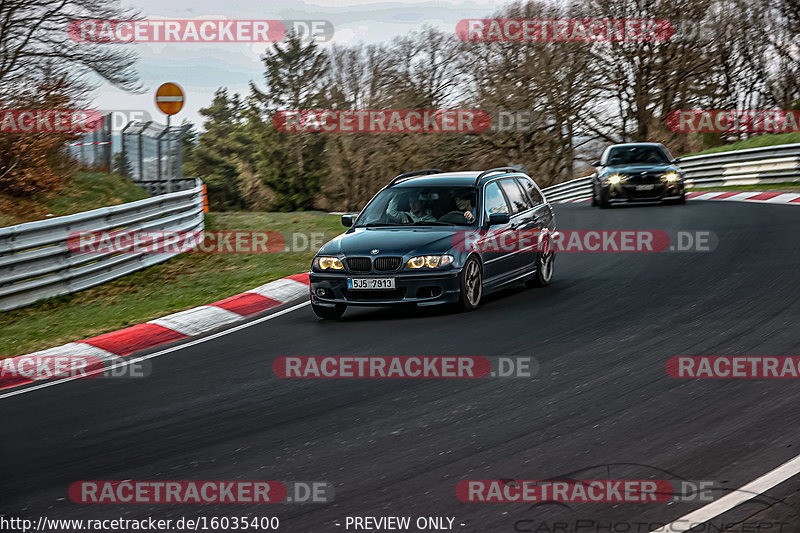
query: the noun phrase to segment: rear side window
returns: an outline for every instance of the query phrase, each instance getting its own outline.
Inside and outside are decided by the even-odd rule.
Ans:
[[[505,180],[501,180],[501,186],[506,194],[512,206],[512,212],[515,214],[526,210],[531,207],[529,201],[517,184],[515,180],[509,179]]]
[[[485,188],[485,209],[486,219],[488,220],[490,214],[497,213],[509,213],[508,205],[497,183],[498,182],[492,182]]]
[[[533,206],[537,206],[544,203],[544,199],[532,180],[523,178],[518,178],[517,181],[521,184],[523,188],[527,193],[529,197],[532,202]]]

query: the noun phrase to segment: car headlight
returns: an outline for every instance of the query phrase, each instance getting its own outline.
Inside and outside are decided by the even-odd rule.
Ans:
[[[606,182],[610,184],[617,184],[622,180],[622,176],[618,174],[613,174],[613,175],[606,177]]]
[[[671,172],[662,176],[662,180],[669,182],[675,182],[681,179],[681,177],[678,173],[672,172]]]
[[[314,265],[316,269],[323,270],[343,270],[344,267],[340,259],[336,257],[323,256],[319,256],[314,259]]]
[[[425,268],[434,269],[450,265],[453,261],[453,256],[449,255],[428,255],[426,256],[417,256],[412,258],[407,261],[407,266],[412,269],[418,269]]]

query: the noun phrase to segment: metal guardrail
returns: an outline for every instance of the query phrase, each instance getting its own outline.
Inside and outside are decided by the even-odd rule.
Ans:
[[[172,180],[172,187],[175,191],[170,191],[170,180],[150,180],[135,182],[138,186],[143,188],[152,195],[162,195],[171,192],[187,190],[194,187],[196,178],[177,178]]]
[[[102,253],[82,254],[72,253],[67,244],[68,237],[75,232],[90,231],[198,231],[204,229],[202,181],[197,179],[191,189],[128,203],[50,219],[0,228],[0,310],[9,310],[29,304],[41,299],[74,292],[100,284],[163,261],[177,254],[173,253]]]
[[[736,185],[753,185],[775,183],[789,183],[800,182],[800,143],[773,146],[683,157],[678,159],[678,165],[685,171],[687,188],[703,188]],[[543,189],[548,201],[555,202],[591,198],[591,176],[572,180]]]

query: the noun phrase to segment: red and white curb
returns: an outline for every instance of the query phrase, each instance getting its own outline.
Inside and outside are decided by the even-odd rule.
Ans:
[[[111,364],[135,352],[201,334],[308,295],[310,282],[308,272],[286,277],[255,288],[249,291],[212,303],[162,317],[148,322],[83,340],[68,343],[64,345],[19,356],[0,360],[0,390],[22,386],[38,380],[51,379],[58,376],[46,374],[41,377],[26,377],[15,371],[23,360],[28,361],[51,357],[90,357],[95,361],[100,360],[104,365]]]
[[[746,192],[736,191],[722,192],[718,191],[710,192],[691,191],[687,193],[687,199],[696,200],[715,200],[777,204],[796,205],[800,205],[800,193],[758,192]],[[552,202],[555,203],[568,203],[589,202],[591,198],[579,198]]]
[[[800,205],[800,193],[759,192],[738,192],[734,191],[724,192],[707,192],[693,191],[687,193],[687,198],[694,200],[718,200],[748,202],[756,202],[776,204],[789,204]]]

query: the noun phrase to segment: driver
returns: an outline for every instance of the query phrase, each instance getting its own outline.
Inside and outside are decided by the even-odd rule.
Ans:
[[[466,192],[460,195],[459,195],[454,198],[457,208],[463,215],[466,221],[472,222],[475,218],[475,207],[472,202],[473,198],[473,194],[470,192]]]
[[[431,210],[424,207],[423,195],[410,194],[406,196],[409,207],[409,211],[402,211],[398,209],[399,200],[398,196],[393,197],[390,201],[387,207],[387,214],[394,219],[404,223],[429,222],[436,221],[436,217],[432,215]]]

